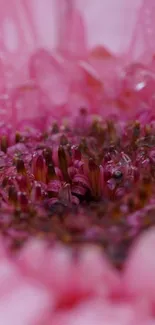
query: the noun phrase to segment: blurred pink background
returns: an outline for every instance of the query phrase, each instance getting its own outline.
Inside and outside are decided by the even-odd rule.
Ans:
[[[150,26],[152,17],[155,13],[153,1],[149,0],[72,0],[7,0],[0,0],[1,9],[0,12],[0,43],[1,47],[11,59],[15,57],[21,60],[23,55],[37,47],[55,48],[60,44],[63,30],[64,22],[69,16],[70,10],[73,5],[77,7],[81,13],[86,27],[86,34],[89,47],[92,47],[96,44],[103,44],[116,53],[126,53],[129,48],[134,30],[139,28],[139,32],[138,40],[134,46],[134,56],[138,56],[141,52],[145,51],[148,46],[151,47],[151,37],[153,37]],[[144,37],[145,33],[141,21],[137,28],[136,25],[142,5],[146,8],[143,17],[146,16],[145,23],[147,24],[148,32],[147,39],[148,45],[143,45],[142,32]]]

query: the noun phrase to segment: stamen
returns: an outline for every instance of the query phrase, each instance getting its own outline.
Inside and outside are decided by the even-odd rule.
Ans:
[[[34,155],[32,164],[33,166],[33,172],[35,179],[35,180],[40,181],[44,183],[46,183],[46,177],[47,171],[45,170],[47,170],[45,161],[43,156],[41,155],[37,156],[35,156]]]
[[[64,147],[60,145],[58,149],[58,156],[59,162],[59,166],[61,170],[65,181],[68,182],[70,181],[68,173],[68,165],[67,158]]]
[[[7,152],[8,144],[8,139],[7,135],[2,135],[1,140],[1,152],[2,150],[5,154]]]
[[[98,165],[96,165],[96,163],[92,160],[94,159],[89,159],[89,171],[90,169],[89,175],[90,183],[91,181],[92,194],[94,198],[95,199],[99,199],[101,196],[101,190],[100,183],[101,185],[100,174],[100,169]]]
[[[24,162],[21,158],[17,158],[15,164],[16,162],[16,167],[17,171],[19,174],[23,174],[23,176],[26,172],[26,171],[25,167]]]

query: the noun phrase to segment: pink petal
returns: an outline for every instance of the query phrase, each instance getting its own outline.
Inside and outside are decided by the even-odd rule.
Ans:
[[[43,280],[46,280],[46,271],[48,266],[47,264],[47,260],[45,252],[46,252],[47,248],[45,243],[41,241],[37,241],[33,240],[28,242],[28,243],[21,252],[19,256],[17,261],[22,273],[25,275],[30,275]]]
[[[73,6],[69,0],[68,2],[66,12],[62,12],[61,21],[61,36],[60,40],[59,49],[63,51],[66,54],[72,57],[83,57],[85,56],[87,52],[86,43],[86,38],[85,27],[84,22],[80,13],[77,9],[73,8]],[[62,10],[60,7],[60,11]],[[64,21],[63,19],[64,16]]]
[[[23,280],[16,266],[8,260],[6,259],[1,259],[0,264],[0,291],[3,296],[9,292],[10,293],[15,290],[15,289]]]
[[[68,313],[61,314],[56,317],[54,324],[59,325],[116,325],[141,325],[145,325],[145,319],[148,320],[147,316],[141,322],[141,316],[136,314],[136,309],[134,305],[126,303],[119,303],[113,304],[109,302],[98,299],[88,299],[88,301],[84,303],[79,304],[74,310]]]
[[[126,289],[129,293],[140,296],[144,295],[155,302],[155,261],[154,257],[155,237],[155,229],[153,228],[140,237],[135,244],[131,250],[126,266],[125,271],[125,283]]]
[[[123,53],[127,51],[132,38],[132,34],[134,30],[135,23],[139,13],[138,11],[142,3],[142,0],[136,0],[138,1],[131,0],[130,2],[122,0],[118,0],[115,2],[112,0],[105,0],[101,2],[100,0],[95,1],[91,0],[74,0],[78,9],[80,10],[84,18],[86,25],[87,30],[87,34],[89,49],[97,45],[103,44],[113,52],[116,53]]]
[[[14,91],[12,101],[12,107],[13,113],[12,118],[15,122],[15,123],[23,121],[23,113],[24,115],[24,119],[33,121],[40,117],[44,117],[47,112],[48,107],[46,103],[44,101],[44,97],[40,90],[36,85],[31,84],[29,85],[25,85],[21,86]]]
[[[82,286],[82,284],[98,295],[104,296],[118,292],[120,288],[120,280],[119,276],[115,270],[112,267],[104,255],[103,257],[99,249],[91,247],[87,247],[81,251],[81,256],[79,266],[79,274],[81,274],[80,280],[81,284]]]
[[[37,325],[41,318],[43,319],[48,310],[50,306],[50,302],[49,297],[46,291],[41,287],[28,283],[23,283],[12,292],[10,292],[5,298],[5,296],[1,299],[0,308],[0,324],[11,325],[9,324],[16,325],[29,325],[27,324]]]
[[[63,59],[56,56],[52,56],[49,52],[43,49],[39,49],[30,59],[29,67],[30,71],[30,77],[34,79],[39,85],[46,95],[51,101],[53,104],[60,105],[67,101],[69,88],[68,90],[68,79],[63,67]]]

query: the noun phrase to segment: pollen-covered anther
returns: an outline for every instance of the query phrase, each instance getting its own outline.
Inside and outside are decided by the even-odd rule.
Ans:
[[[18,157],[15,161],[17,172],[20,174],[24,174],[22,175],[26,174],[25,164],[24,163],[23,159],[19,158]]]
[[[45,160],[47,165],[52,163],[52,150],[49,148],[45,148],[43,151],[43,156]]]
[[[35,181],[33,185],[33,187],[31,193],[31,199],[33,202],[40,201],[42,198],[42,191],[41,184],[39,182]]]
[[[89,161],[89,178],[91,185],[92,190],[92,194],[95,199],[97,199],[101,198],[102,193],[101,192],[101,180],[100,176],[101,178],[100,167],[93,161],[94,160],[90,158]]]
[[[65,151],[64,146],[60,145],[58,149],[58,156],[59,166],[65,181],[69,183],[70,181],[68,173],[68,166],[67,155]]]
[[[41,182],[46,183],[47,169],[44,157],[41,155],[37,155],[39,156],[34,156],[33,159],[32,165],[32,169],[35,179],[36,180]]]
[[[47,166],[47,183],[48,183],[53,179],[57,179],[57,177],[53,163],[49,163]]]
[[[1,148],[1,152],[2,150],[5,154],[7,151],[7,149],[9,144],[8,137],[7,135],[2,135],[1,138],[0,144]]]
[[[19,143],[22,139],[22,137],[20,133],[21,132],[16,132],[15,137],[15,143]]]

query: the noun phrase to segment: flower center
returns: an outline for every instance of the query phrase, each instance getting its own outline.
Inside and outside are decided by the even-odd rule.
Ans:
[[[155,131],[154,124],[145,125],[135,120],[123,123],[115,117],[107,119],[92,116],[82,109],[76,118],[68,120],[67,124],[61,123],[53,123],[46,132],[34,131],[31,127],[26,131],[14,134],[13,130],[5,133],[1,130],[0,173],[0,229],[10,248],[14,250],[21,246],[28,238],[34,236],[46,238],[50,243],[61,241],[68,245],[80,245],[86,243],[92,243],[102,246],[115,265],[121,267],[132,242],[143,230],[154,224],[155,204],[154,200],[155,186],[154,148],[155,142]],[[81,120],[85,119],[85,128],[81,129]]]

